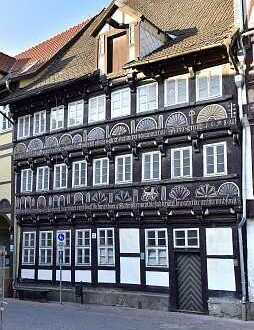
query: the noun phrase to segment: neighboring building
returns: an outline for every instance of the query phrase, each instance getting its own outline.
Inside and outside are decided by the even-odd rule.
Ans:
[[[245,278],[241,267],[246,249],[246,239],[241,244],[242,231],[238,228],[242,220],[241,178],[241,127],[239,117],[237,92],[234,81],[236,68],[233,64],[237,47],[233,0],[190,1],[180,0],[128,0],[115,2],[88,22],[76,39],[46,65],[37,69],[37,75],[25,83],[21,72],[8,78],[9,94],[1,104],[9,104],[15,122],[13,167],[16,175],[16,189],[15,218],[18,225],[16,286],[51,286],[54,292],[59,282],[59,264],[56,237],[59,232],[65,232],[67,239],[64,251],[63,279],[67,288],[74,288],[75,283],[84,282],[87,289],[86,296],[87,301],[174,310],[184,310],[221,315],[241,316],[241,300],[244,294]],[[74,290],[66,290],[65,294],[73,295]]]

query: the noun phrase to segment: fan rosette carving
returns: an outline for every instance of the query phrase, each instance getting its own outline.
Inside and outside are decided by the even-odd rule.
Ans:
[[[159,193],[157,189],[158,188],[152,187],[147,187],[143,189],[143,192],[141,198],[142,201],[147,201],[145,202],[152,201],[156,201],[158,199]]]
[[[239,197],[240,195],[240,191],[238,186],[233,182],[226,182],[221,185],[218,190],[218,194],[219,196],[232,197]]]
[[[92,197],[91,201],[98,204],[104,204],[108,202],[108,198],[105,193],[97,192],[92,196]]]
[[[46,198],[43,196],[39,196],[37,200],[37,207],[40,209],[42,209],[46,207]]]
[[[105,139],[105,130],[103,128],[97,127],[95,128],[94,128],[88,133],[87,140],[90,141],[100,140]]]
[[[116,191],[115,197],[115,201],[120,203],[124,203],[131,202],[132,200],[132,199],[129,192],[127,191],[118,191],[117,193]]]
[[[123,123],[119,123],[114,126],[113,127],[111,130],[110,135],[114,137],[115,136],[119,136],[126,135],[130,134],[130,130],[128,125]]]
[[[82,143],[82,136],[80,134],[76,134],[72,139],[72,144],[74,145],[78,145]]]
[[[200,186],[196,189],[196,193],[195,194],[197,198],[213,198],[217,196],[217,193],[215,187],[208,184],[205,184]]]
[[[157,124],[155,120],[156,119],[154,119],[150,117],[149,118],[145,118],[140,120],[136,128],[136,131],[139,132],[143,132],[157,129]]]
[[[220,105],[216,104],[212,104],[205,107],[199,112],[197,119],[197,123],[202,123],[215,120],[219,120],[226,119],[227,117],[227,113],[224,107]]]
[[[169,194],[169,197],[174,200],[176,201],[181,200],[185,200],[190,194],[190,192],[188,188],[184,186],[181,185],[173,187]]]
[[[181,112],[175,112],[168,116],[166,123],[166,128],[173,128],[177,127],[186,126],[188,125],[188,121],[186,115]]]
[[[43,142],[38,138],[35,139],[29,142],[28,147],[28,151],[35,151],[42,150],[43,148]]]
[[[68,134],[63,135],[60,139],[60,145],[63,146],[67,146],[72,144],[72,137]]]
[[[17,154],[22,154],[26,153],[26,145],[24,143],[20,143],[16,145],[14,149],[14,153]]]
[[[56,137],[48,137],[45,142],[45,147],[48,148],[54,148],[58,147],[58,141]]]
[[[83,199],[84,201],[83,194],[81,193],[75,193],[74,196],[74,205],[83,205]]]

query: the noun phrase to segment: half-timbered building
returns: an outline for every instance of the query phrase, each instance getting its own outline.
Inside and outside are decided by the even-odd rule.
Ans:
[[[241,313],[241,301],[244,281],[240,266],[244,255],[244,245],[239,244],[239,225],[242,219],[241,186],[241,127],[239,121],[238,101],[234,78],[236,67],[234,52],[235,28],[233,0],[179,0],[164,1],[118,0],[89,21],[71,44],[40,69],[36,77],[31,78],[23,72],[13,78],[9,76],[7,82],[10,94],[1,103],[9,104],[15,122],[13,167],[15,172],[15,216],[18,226],[17,253],[18,259],[16,279],[16,286],[49,286],[56,296],[60,275],[56,238],[58,232],[65,231],[67,240],[64,251],[63,277],[66,298],[73,297],[75,284],[82,282],[86,291],[85,298],[88,303],[116,304],[144,308],[194,311],[219,315],[229,313],[238,317]]]

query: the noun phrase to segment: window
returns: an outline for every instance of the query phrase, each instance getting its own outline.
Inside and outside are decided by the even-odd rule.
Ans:
[[[35,242],[36,233],[34,232],[24,232],[23,235],[23,250],[22,257],[23,255],[22,262],[24,264],[29,265],[33,265],[35,262],[35,254],[36,240]]]
[[[108,158],[104,158],[100,159],[97,159],[93,161],[93,184],[95,185],[99,185],[108,184],[109,182],[109,162]]]
[[[105,95],[102,95],[92,98],[89,99],[88,121],[89,123],[102,121],[105,120],[106,104],[106,99]]]
[[[199,229],[174,229],[174,247],[177,248],[199,248]]]
[[[54,188],[56,189],[60,189],[67,188],[67,182],[68,170],[66,164],[59,164],[54,166]]]
[[[135,43],[135,24],[133,23],[129,25],[129,45],[134,45]]]
[[[128,88],[113,92],[111,95],[111,117],[114,118],[123,116],[130,115],[131,101],[130,93],[130,89]]]
[[[117,156],[115,159],[115,182],[119,184],[124,183],[132,182],[132,155],[128,154],[130,155]]]
[[[144,86],[139,86],[137,89],[137,111],[138,113],[143,112],[150,111],[154,110],[158,108],[158,84],[156,83],[151,83],[153,84],[142,85]]]
[[[12,127],[12,125],[8,119],[0,113],[0,133],[10,130]],[[9,108],[8,106],[0,106],[0,111],[5,114],[8,118],[10,117],[10,113]]]
[[[81,265],[79,266],[86,265],[90,265],[91,263],[91,231],[89,230],[85,230],[81,229],[83,230],[76,230],[76,265]]]
[[[165,229],[151,229],[147,230],[146,230],[145,234],[146,240],[146,265],[152,267],[161,266],[159,267],[164,267],[168,266],[168,253],[167,244],[168,246],[167,239],[167,230]]]
[[[25,138],[30,136],[30,115],[26,115],[26,116],[19,117],[18,120],[17,138],[20,139]]]
[[[37,175],[36,190],[39,191],[44,191],[49,189],[49,167],[45,166],[43,167],[41,167],[37,168]]]
[[[188,101],[188,78],[185,76],[178,76],[180,77],[170,78],[165,81],[165,106],[171,106],[173,105],[187,103]]]
[[[192,175],[192,148],[190,147],[184,147],[186,148],[172,149],[171,152],[171,176],[172,178],[176,178],[191,177]]]
[[[21,192],[30,192],[32,191],[33,179],[33,171],[30,169],[25,169],[21,171]]]
[[[218,68],[211,68],[206,70],[200,71],[197,75],[196,82],[196,86],[197,100],[204,100],[217,97],[222,96],[222,72],[221,67],[216,67]]]
[[[221,142],[223,143],[219,143],[207,145],[204,146],[204,174],[205,176],[226,175],[227,173],[227,159],[226,142]]]
[[[114,251],[114,230],[112,229],[98,229],[98,264],[102,266],[114,266],[115,262]]]
[[[56,236],[57,238],[58,234],[63,233],[65,234],[65,245],[62,252],[62,258],[63,256],[62,263],[64,265],[70,265],[71,263],[71,231],[69,230],[60,230],[62,231],[57,231]],[[57,262],[58,266],[60,262],[60,252],[58,248],[57,249]]]
[[[154,151],[156,152],[150,152],[142,154],[142,181],[160,180],[161,178],[161,156],[160,152]]]
[[[87,182],[87,165],[86,161],[76,161],[78,162],[74,162],[72,168],[72,185],[73,187],[77,187],[86,186]]]
[[[51,109],[50,122],[50,129],[51,131],[63,128],[64,126],[64,106],[60,106]]]
[[[46,129],[46,111],[41,111],[34,114],[33,127],[33,134],[36,135],[37,135],[45,133]]]
[[[71,127],[81,125],[83,124],[84,105],[84,104],[83,100],[81,100],[79,101],[73,102],[68,104],[68,127]]]
[[[52,264],[52,260],[53,242],[53,232],[51,231],[42,231],[40,232],[39,249],[39,264],[42,265],[50,265]]]

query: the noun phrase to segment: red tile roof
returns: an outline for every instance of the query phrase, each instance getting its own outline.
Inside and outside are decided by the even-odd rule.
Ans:
[[[84,29],[87,24],[89,23],[90,19],[85,21],[57,35],[19,54],[15,56],[16,60],[10,71],[11,77],[14,77],[25,74],[30,74],[35,72],[50,60],[80,32]]]
[[[8,55],[1,52],[0,53],[0,73],[3,72],[1,73],[7,74],[10,69],[13,65],[15,61],[15,58],[11,57]]]

